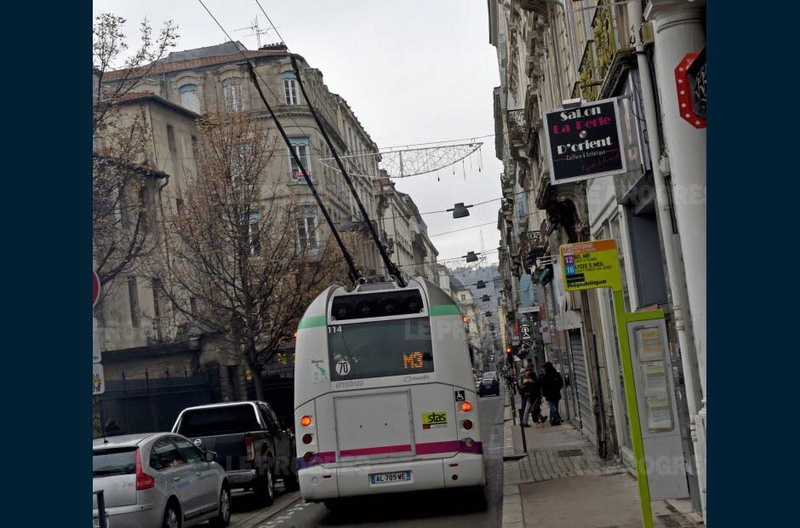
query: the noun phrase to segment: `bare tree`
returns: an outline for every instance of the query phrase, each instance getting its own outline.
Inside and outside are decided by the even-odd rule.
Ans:
[[[131,271],[141,258],[148,255],[153,248],[151,237],[152,212],[147,209],[148,189],[157,179],[165,177],[152,164],[151,131],[142,112],[134,106],[121,104],[135,86],[131,79],[144,77],[177,41],[177,27],[170,21],[166,22],[158,37],[154,39],[152,28],[146,19],[140,25],[141,45],[125,60],[128,47],[123,29],[126,19],[110,14],[102,14],[96,17],[93,29],[93,130],[94,144],[93,167],[93,256],[95,269],[104,285],[103,292],[111,291],[110,284],[118,277]],[[125,67],[114,71],[115,83],[106,82],[106,75],[122,60]]]
[[[178,312],[205,332],[216,333],[226,340],[236,363],[246,365],[254,374],[257,397],[264,398],[262,374],[267,364],[292,337],[299,319],[311,300],[334,280],[345,275],[338,253],[327,247],[320,247],[320,234],[307,218],[313,208],[298,203],[279,182],[285,175],[273,176],[268,171],[278,138],[265,132],[263,123],[239,114],[208,114],[198,122],[198,137],[196,145],[197,175],[187,175],[182,187],[186,190],[179,202],[164,204],[164,251],[157,270],[164,292]]]

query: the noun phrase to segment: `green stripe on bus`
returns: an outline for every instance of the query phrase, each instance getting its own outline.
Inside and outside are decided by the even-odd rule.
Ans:
[[[429,312],[430,316],[462,315],[459,309],[456,305],[450,304],[445,305],[439,305],[431,306]]]
[[[323,315],[319,316],[315,316],[305,317],[301,319],[298,325],[298,330],[308,328],[322,326],[326,326],[326,316]]]

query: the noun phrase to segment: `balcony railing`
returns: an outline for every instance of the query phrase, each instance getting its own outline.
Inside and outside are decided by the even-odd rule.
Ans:
[[[509,140],[512,145],[518,147],[525,144],[527,137],[527,133],[525,121],[525,113],[524,109],[516,109],[507,111],[508,120]]]
[[[546,7],[546,0],[516,0],[522,9],[529,11],[533,11],[546,16],[547,12]]]

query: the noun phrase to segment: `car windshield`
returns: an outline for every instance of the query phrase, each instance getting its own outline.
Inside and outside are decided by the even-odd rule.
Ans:
[[[105,449],[97,449],[93,451],[93,477],[117,475],[135,474],[136,468],[135,455],[137,448],[133,447],[127,448]]]
[[[496,379],[496,373],[494,372],[487,372],[483,374],[483,378],[481,379],[491,381],[495,379]]]

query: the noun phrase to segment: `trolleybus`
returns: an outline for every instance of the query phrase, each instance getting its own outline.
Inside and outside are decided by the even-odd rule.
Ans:
[[[466,332],[458,306],[444,290],[423,278],[414,278],[403,288],[393,282],[363,283],[350,290],[337,284],[328,288],[313,301],[298,324],[295,354],[295,419],[300,490],[305,501],[334,504],[341,498],[432,489],[471,488],[482,493],[486,480],[478,405]]]

